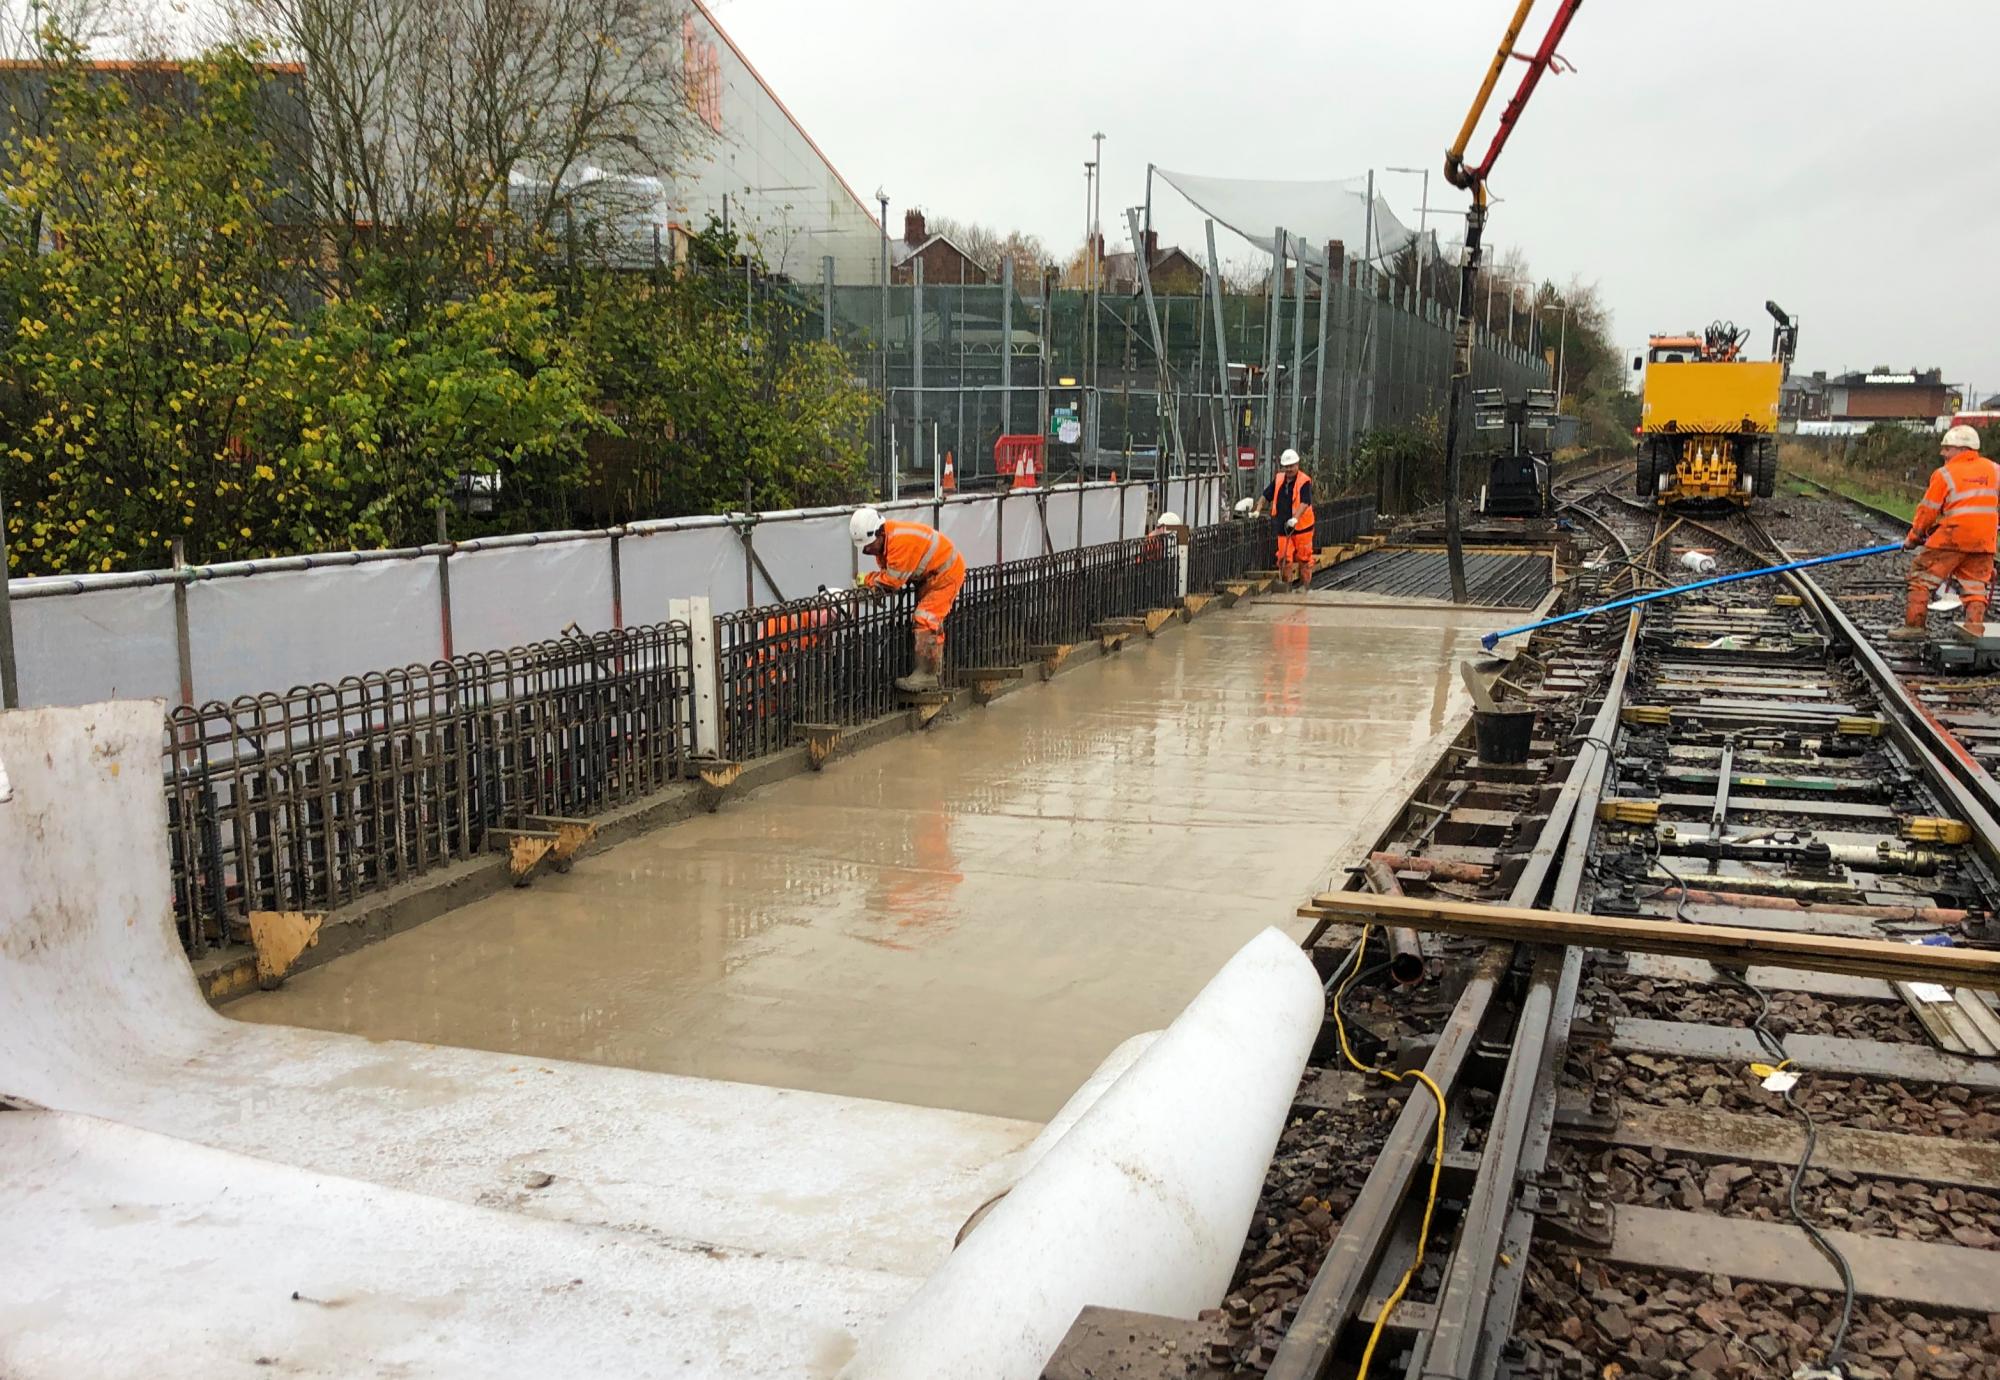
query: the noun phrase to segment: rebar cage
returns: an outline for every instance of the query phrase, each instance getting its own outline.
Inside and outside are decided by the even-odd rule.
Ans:
[[[1276,545],[1276,524],[1268,515],[1251,519],[1237,519],[1193,530],[1190,546],[1189,588],[1193,591],[1210,591],[1229,580],[1240,578],[1252,570],[1271,568],[1275,561]]]
[[[328,909],[484,850],[491,829],[524,827],[532,817],[589,815],[635,800],[681,776],[692,754],[692,678],[689,629],[683,623],[661,623],[345,678],[339,682],[170,710],[166,726],[165,783],[176,913],[190,954],[238,937],[250,910]]]
[[[893,680],[910,669],[913,592],[843,591],[720,615],[715,618],[721,745],[724,757],[743,762],[793,745],[800,724],[858,724],[891,712],[898,699]]]

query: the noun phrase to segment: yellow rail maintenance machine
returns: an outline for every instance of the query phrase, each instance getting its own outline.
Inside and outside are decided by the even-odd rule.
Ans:
[[[1693,499],[1747,506],[1755,499],[1773,496],[1777,473],[1776,439],[1780,394],[1795,348],[1797,323],[1773,303],[1765,304],[1776,323],[1770,362],[1744,360],[1741,353],[1750,332],[1718,321],[1701,334],[1651,336],[1646,356],[1634,361],[1634,369],[1643,369],[1642,418],[1637,441],[1636,492],[1663,505]]]

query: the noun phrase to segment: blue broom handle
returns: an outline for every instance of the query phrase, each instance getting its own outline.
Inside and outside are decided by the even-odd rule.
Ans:
[[[1500,639],[1524,634],[1599,614],[1686,594],[1712,587],[1755,578],[1783,574],[1825,564],[1893,553],[1905,549],[1900,541],[1845,552],[1823,555],[1763,568],[1713,577],[1689,584],[1629,597],[1609,603],[1568,613],[1527,625],[1481,635],[1480,642],[1485,650],[1492,651]]]

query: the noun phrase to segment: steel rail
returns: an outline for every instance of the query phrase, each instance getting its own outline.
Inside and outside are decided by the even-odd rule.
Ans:
[[[1357,1316],[1365,1290],[1381,1264],[1430,1145],[1436,1113],[1430,1098],[1410,1097],[1403,1108],[1296,1313],[1267,1372],[1268,1380],[1322,1380],[1331,1373],[1342,1334]],[[1425,1069],[1451,1097],[1462,1074],[1474,1033],[1486,1017],[1494,993],[1515,962],[1513,945],[1489,947],[1455,1007]],[[1611,741],[1595,720],[1509,900],[1529,905],[1544,887],[1563,835],[1590,832],[1572,830],[1589,776],[1601,781],[1609,760],[1599,745]],[[1488,1154],[1482,1157],[1480,1188],[1503,1176],[1507,1188],[1488,1192],[1488,1205],[1469,1207],[1492,1218],[1494,1238],[1506,1220],[1513,1177],[1486,1163],[1494,1151],[1490,1132]],[[1632,610],[1605,696],[1612,724],[1635,651],[1639,615]],[[1628,558],[1631,550],[1614,527],[1599,523]],[[1554,1003],[1542,1003],[1541,1035],[1545,1042]],[[1531,1019],[1517,1023],[1517,1030],[1536,1026]],[[1520,1109],[1525,1128],[1531,1108]],[[1575,981],[1567,983],[1572,1007]],[[1443,1295],[1436,1316],[1444,1318]],[[1561,1028],[1569,1024],[1565,1008]]]
[[[1418,1341],[1419,1354],[1410,1371],[1429,1380],[1477,1380],[1498,1373],[1521,1299],[1534,1227],[1532,1215],[1513,1202],[1516,1184],[1545,1168],[1553,1139],[1557,1087],[1581,976],[1581,950],[1570,946],[1557,961],[1550,949],[1539,950],[1495,1110],[1487,1147],[1439,1298],[1432,1332]],[[1829,595],[1801,572],[1788,577],[1817,621],[1853,654],[1885,710],[1890,736],[1967,817],[1979,852],[1991,863],[2000,827],[1950,767],[1956,755],[1936,751],[1922,737],[1942,730],[1916,707],[1910,692]],[[1590,828],[1571,830],[1550,906],[1574,908],[1587,863]],[[1610,743],[1624,686],[1621,676],[1601,706],[1591,734]],[[1758,561],[1767,554],[1719,529],[1689,520],[1692,525]],[[1609,754],[1592,761],[1585,789],[1601,794]],[[1785,551],[1753,518],[1744,518],[1767,551]],[[1633,609],[1633,633],[1638,629],[1639,609]]]
[[[1418,1339],[1414,1374],[1463,1380],[1493,1371],[1511,1324],[1525,1277],[1525,1239],[1532,1234],[1532,1217],[1515,1202],[1520,1179],[1544,1167],[1553,1132],[1558,1077],[1566,1049],[1583,964],[1580,947],[1537,947],[1476,1179],[1438,1297],[1431,1332]],[[1635,657],[1643,610],[1633,607],[1605,692],[1511,904],[1532,906],[1540,899],[1549,866],[1560,845],[1563,859],[1549,903],[1553,908],[1573,909],[1583,878],[1595,811],[1611,762],[1611,750]],[[1602,526],[1629,560],[1631,547],[1608,522]],[[1505,1248],[1509,1238],[1521,1238],[1512,1252]]]

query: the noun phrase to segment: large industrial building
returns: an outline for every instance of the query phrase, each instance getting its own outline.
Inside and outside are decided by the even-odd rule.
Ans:
[[[838,279],[851,283],[873,281],[879,273],[879,224],[872,210],[842,176],[700,0],[693,0],[682,19],[684,59],[696,114],[712,136],[678,178],[670,194],[669,220],[673,229],[699,230],[711,217],[757,236],[769,265],[796,278],[818,278],[824,257],[833,256]]]

